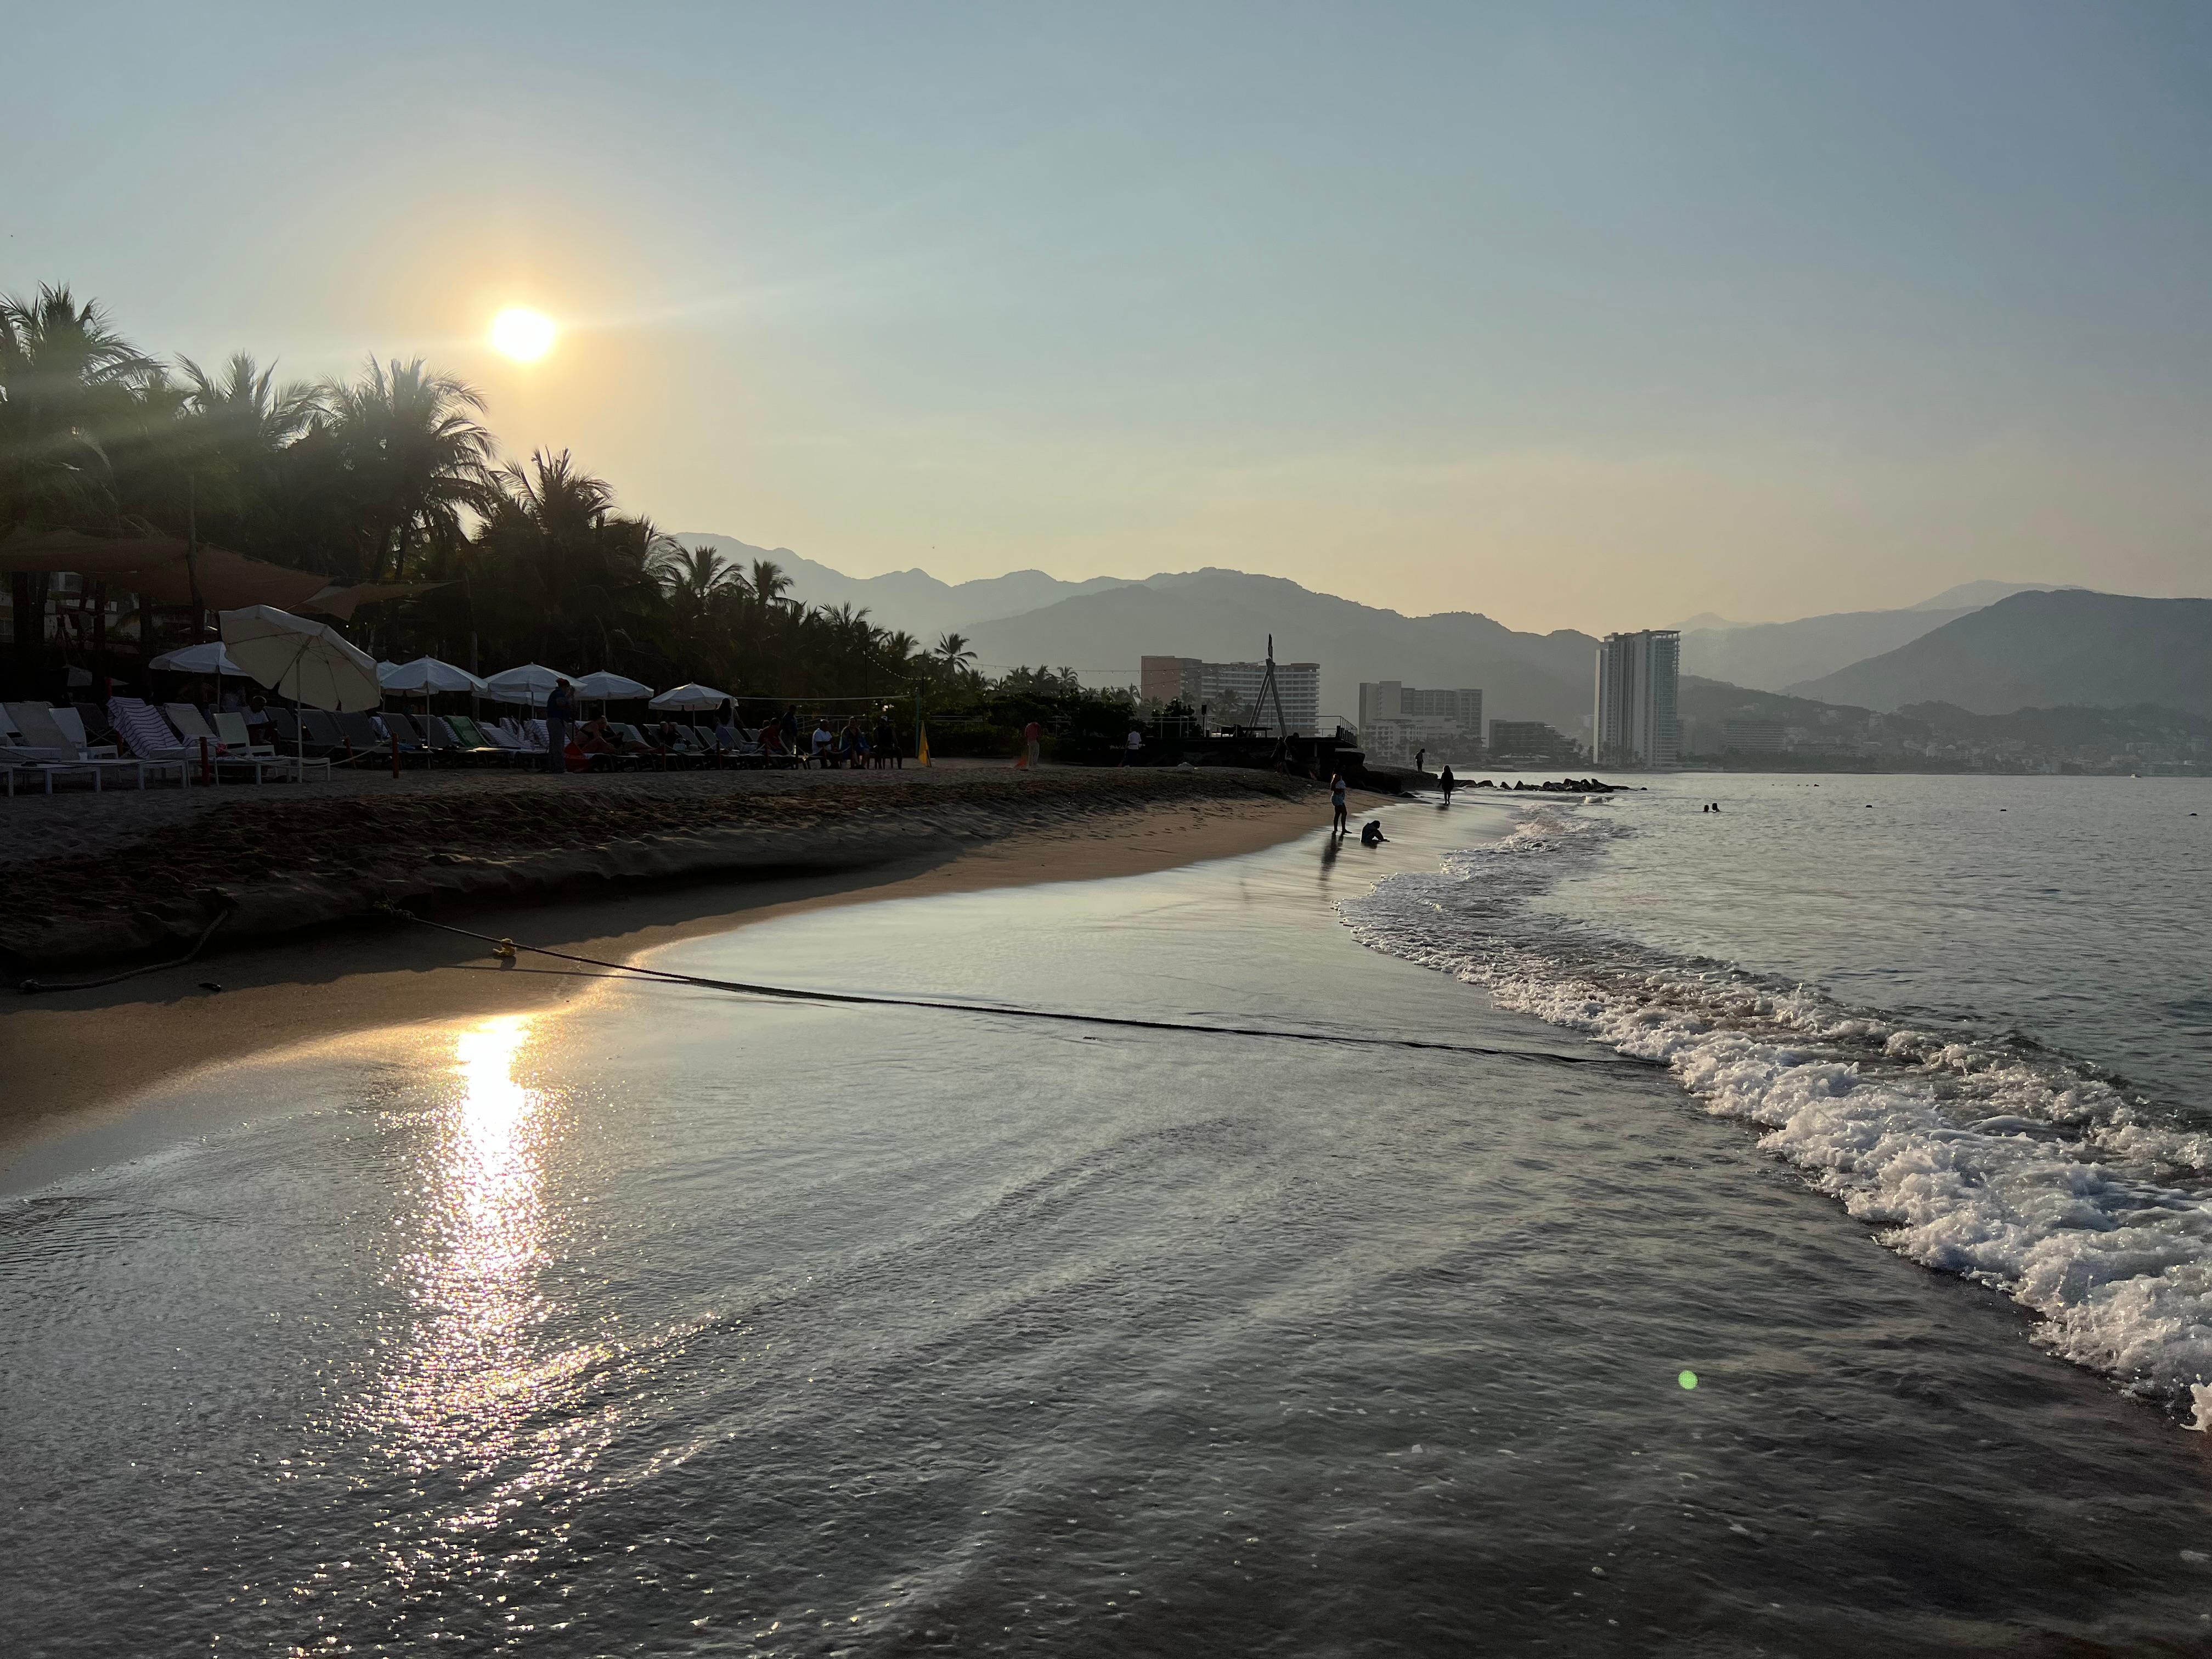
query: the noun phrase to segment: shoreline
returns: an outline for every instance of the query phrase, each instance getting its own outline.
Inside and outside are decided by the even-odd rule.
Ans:
[[[599,975],[494,963],[484,946],[455,934],[372,918],[214,954],[103,988],[0,1001],[0,1064],[39,1085],[15,1091],[0,1119],[0,1190],[9,1188],[9,1170],[48,1141],[124,1116],[148,1093],[201,1070],[370,1030],[553,1007],[589,994]],[[670,943],[812,909],[945,893],[1140,874],[1255,852],[1328,827],[1327,797],[1288,780],[1299,793],[1291,798],[1259,789],[1215,799],[1204,814],[1164,813],[1158,805],[1125,805],[965,845],[942,837],[850,867],[631,885],[520,908],[495,897],[444,908],[445,917],[538,945],[623,962]]]

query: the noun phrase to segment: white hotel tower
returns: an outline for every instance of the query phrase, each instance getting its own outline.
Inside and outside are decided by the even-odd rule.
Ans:
[[[1668,767],[1680,764],[1681,749],[1677,704],[1680,635],[1673,629],[1609,635],[1597,648],[1595,702],[1593,725],[1593,762],[1598,765]]]

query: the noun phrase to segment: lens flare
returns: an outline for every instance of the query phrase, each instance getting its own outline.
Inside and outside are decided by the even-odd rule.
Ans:
[[[534,362],[548,355],[558,333],[554,320],[545,313],[526,307],[509,307],[500,312],[491,322],[490,342],[496,350],[517,362]]]

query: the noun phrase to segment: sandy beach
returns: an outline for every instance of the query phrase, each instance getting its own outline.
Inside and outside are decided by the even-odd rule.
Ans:
[[[457,925],[582,955],[620,961],[677,940],[814,908],[926,894],[1141,873],[1255,850],[1326,825],[1327,796],[1294,781],[1247,773],[1049,773],[1008,781],[1005,769],[950,768],[835,778],[680,774],[640,779],[562,781],[601,786],[577,794],[592,813],[611,818],[647,809],[675,818],[761,807],[824,827],[846,816],[847,866],[670,880],[602,878],[582,896],[520,905],[496,892],[445,903],[437,914]],[[0,1006],[0,1066],[36,1085],[12,1090],[0,1117],[0,1172],[21,1150],[63,1126],[76,1128],[128,1107],[135,1095],[195,1068],[273,1048],[387,1025],[551,1007],[591,989],[592,979],[539,962],[500,964],[470,939],[380,919],[309,937],[222,951],[100,989],[12,997]],[[330,817],[337,836],[348,811],[379,805],[404,822],[452,805],[419,784],[391,795],[291,803],[295,814]],[[168,830],[235,836],[218,803],[171,795],[149,798],[173,821]],[[50,881],[90,864],[112,870],[142,839],[27,866]],[[493,777],[472,796],[477,802],[540,801],[534,780]],[[111,832],[87,812],[85,838]],[[608,858],[605,842],[571,856]],[[852,829],[854,819],[878,827],[872,838]]]
[[[215,925],[227,945],[372,917],[388,903],[428,906],[575,898],[644,883],[872,870],[902,861],[943,859],[1030,830],[1073,829],[1099,814],[1139,810],[1194,825],[1249,803],[1322,799],[1309,781],[1228,769],[1014,770],[1002,765],[959,765],[858,772],[677,772],[557,777],[527,772],[353,773],[304,789],[244,787],[17,799],[0,820],[0,852],[13,902],[0,917],[0,960],[16,979],[82,977],[86,964],[174,957]]]

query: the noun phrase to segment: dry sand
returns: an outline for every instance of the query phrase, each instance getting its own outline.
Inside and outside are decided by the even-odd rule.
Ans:
[[[106,989],[13,999],[0,1006],[0,1066],[12,1081],[0,1109],[0,1171],[40,1139],[92,1126],[155,1086],[197,1068],[284,1046],[411,1022],[537,1009],[588,993],[596,981],[548,966],[498,966],[481,944],[451,934],[390,922],[325,933],[309,941],[258,946],[145,975]],[[994,886],[1135,874],[1251,851],[1326,827],[1327,796],[1286,800],[1268,795],[1113,808],[1097,800],[1063,821],[958,851],[947,845],[868,870],[653,888],[557,906],[448,912],[445,919],[484,932],[617,962],[677,939],[816,907]]]

